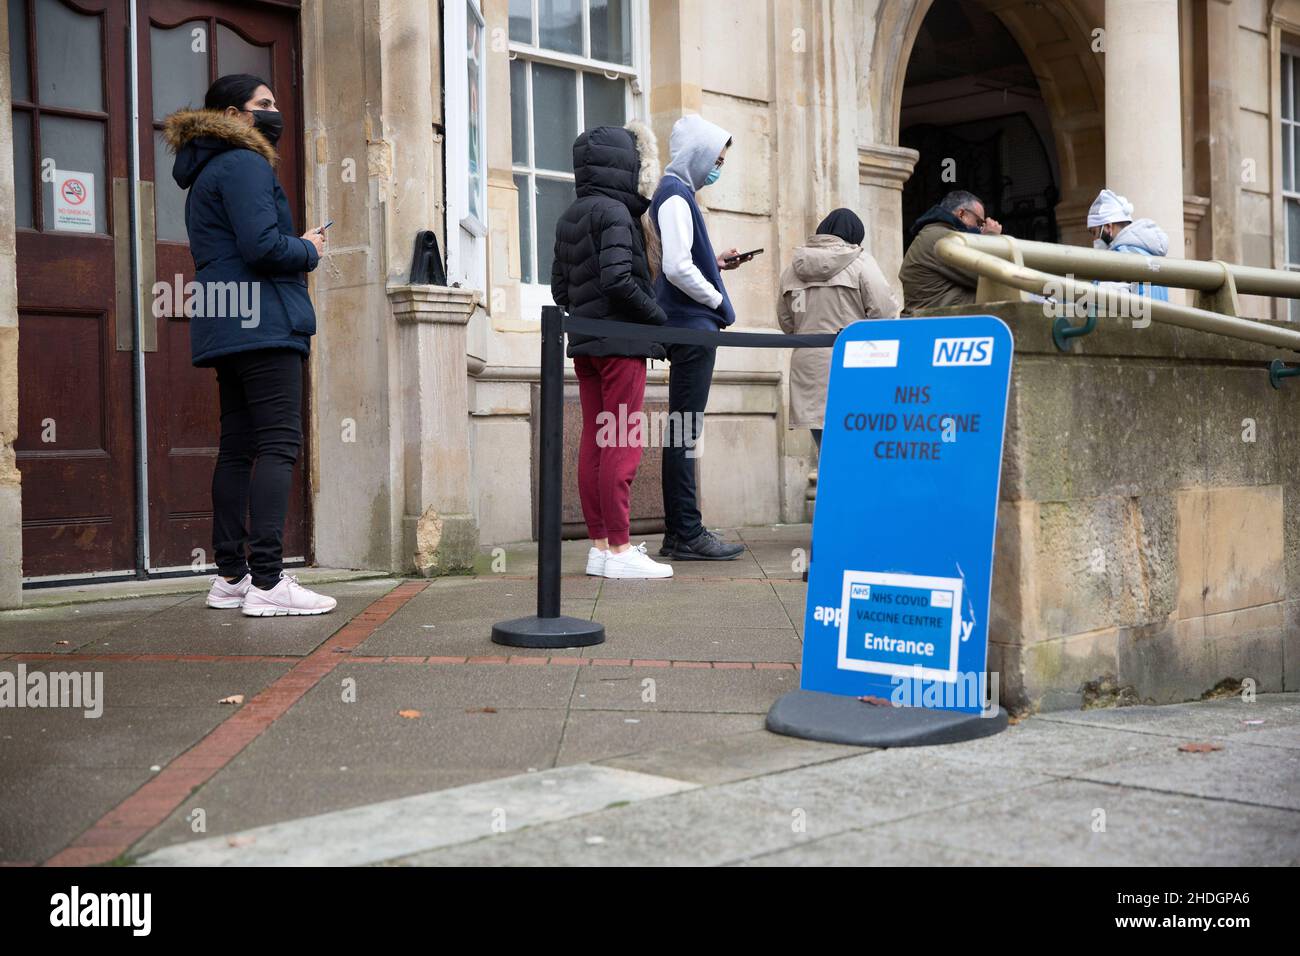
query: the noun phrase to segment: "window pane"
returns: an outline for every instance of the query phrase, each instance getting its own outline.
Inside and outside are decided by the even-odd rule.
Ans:
[[[538,176],[536,180],[537,186],[537,250],[539,283],[548,285],[553,261],[556,224],[563,213],[576,199],[574,183],[566,180],[552,180]]]
[[[10,49],[12,98],[16,100],[30,100],[30,94],[25,0],[8,0],[8,26]]]
[[[1291,118],[1295,118],[1296,109],[1300,106],[1300,69],[1297,69],[1297,57],[1290,57],[1291,63],[1290,78],[1291,104],[1292,110],[1290,114]]]
[[[512,148],[512,160],[515,164],[528,165],[526,61],[520,59],[510,60],[510,85]]]
[[[12,114],[13,124],[13,156],[15,195],[16,227],[34,228],[33,216],[34,212],[32,166],[32,119],[28,113],[16,111]]]
[[[577,134],[576,71],[535,63],[532,66],[534,134],[534,160],[538,168],[568,171],[572,170],[572,146]]]
[[[626,121],[625,108],[625,80],[608,80],[602,74],[583,73],[584,95],[584,129],[605,125],[623,126]]]
[[[544,48],[579,55],[583,54],[582,21],[582,0],[539,0],[539,45]]]
[[[631,13],[629,0],[591,0],[590,23],[591,58],[628,65],[632,65],[632,48]]]
[[[1294,265],[1300,264],[1300,201],[1289,199],[1285,200],[1287,219],[1286,232],[1287,262]]]
[[[481,112],[480,107],[481,99],[482,41],[483,27],[477,21],[472,12],[467,11],[466,57],[467,65],[467,112],[469,129],[467,137],[468,191],[469,214],[485,224],[487,218],[481,202],[483,185]]]
[[[191,21],[171,29],[150,28],[150,50],[152,81],[152,102],[153,120],[160,121],[177,109],[202,107],[209,79],[208,55],[204,52],[194,52],[195,38],[192,30],[207,29],[203,23]],[[201,47],[206,51],[207,46],[205,42]]]
[[[1293,167],[1293,153],[1294,127],[1287,123],[1282,123],[1282,161],[1283,187],[1285,191],[1295,191],[1294,182],[1292,173]]]
[[[237,33],[223,24],[217,24],[217,76],[240,73],[250,74],[262,78],[269,85],[274,84],[271,49],[269,46],[257,46],[247,41]]]
[[[176,183],[171,174],[174,158],[168,151],[161,131],[154,131],[155,172],[155,207],[157,240],[187,242],[188,238],[184,217],[185,193]]]
[[[1294,67],[1294,58],[1284,54],[1282,58],[1281,97],[1281,116],[1285,119],[1294,119],[1292,93],[1292,71]]]
[[[38,93],[42,105],[103,110],[101,17],[77,13],[56,0],[36,0],[36,17]]]
[[[107,233],[106,201],[109,189],[105,179],[105,154],[104,127],[102,122],[43,115],[40,121],[42,160],[53,158],[57,171],[75,171],[90,175],[95,211],[95,232]],[[53,200],[54,182],[43,186],[42,190],[45,230],[55,231]]]
[[[516,42],[532,44],[532,0],[510,0],[509,9],[509,40]]]
[[[529,180],[527,176],[515,175],[513,180],[518,191],[519,241],[521,276],[524,283],[533,282],[532,265],[532,241],[530,213],[531,201],[529,186]]]

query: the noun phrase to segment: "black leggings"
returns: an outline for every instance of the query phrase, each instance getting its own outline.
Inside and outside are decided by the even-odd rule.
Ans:
[[[301,413],[304,354],[292,349],[270,349],[241,352],[215,360],[220,395],[221,429],[219,452],[212,482],[214,553],[219,574],[233,579],[251,571],[254,585],[265,590],[275,586],[281,576],[283,537],[293,470],[302,442]]]

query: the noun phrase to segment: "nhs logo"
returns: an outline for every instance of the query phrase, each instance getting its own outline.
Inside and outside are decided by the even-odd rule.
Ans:
[[[934,341],[932,366],[991,366],[994,341],[992,337],[970,337],[968,338],[939,338]]]

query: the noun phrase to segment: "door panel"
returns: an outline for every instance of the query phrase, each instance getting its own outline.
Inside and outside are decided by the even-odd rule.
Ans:
[[[115,344],[131,341],[132,315],[117,308],[116,283],[123,272],[113,235],[130,227],[112,216],[112,180],[127,177],[126,66],[122,46],[108,40],[124,34],[123,4],[105,0],[8,0],[13,108],[19,327],[19,431],[15,447],[23,484],[23,570],[27,577],[128,570],[135,567],[134,449],[131,354]]]
[[[216,0],[141,0],[136,31],[140,56],[141,128],[130,130],[126,50],[127,4],[119,0],[7,0],[13,113],[19,316],[19,432],[15,446],[23,480],[24,577],[138,570],[137,528],[147,521],[150,569],[191,565],[196,548],[211,562],[211,478],[220,428],[215,373],[190,366],[189,327],[184,315],[154,318],[148,295],[154,279],[183,285],[194,277],[184,226],[184,194],[171,179],[172,158],[161,144],[161,120],[176,108],[201,105],[208,84],[224,72],[257,72],[270,81],[286,119],[278,174],[301,226],[302,169],[301,114],[297,83],[297,12],[280,5]],[[140,151],[140,280],[145,282],[144,386],[149,515],[137,516],[135,476],[140,450],[134,431],[132,282],[127,195],[130,135],[138,135]],[[306,556],[306,493],[301,466],[297,469],[285,538],[285,556]]]
[[[185,106],[201,107],[208,84],[219,75],[248,71],[267,79],[284,114],[285,130],[279,145],[281,160],[277,173],[293,208],[301,220],[300,113],[295,72],[297,33],[296,16],[284,10],[208,0],[149,0],[141,9],[141,63],[141,125],[142,178],[155,184],[156,231],[151,242],[156,256],[156,279],[177,288],[192,280],[194,272],[184,226],[184,193],[171,178],[172,158],[161,144],[161,123],[170,112]],[[218,394],[214,371],[190,366],[189,321],[179,308],[157,319],[157,350],[146,356],[147,410],[149,449],[151,567],[166,568],[191,564],[197,549],[211,562],[211,481],[220,430]],[[285,557],[306,555],[306,496],[300,460],[295,477],[285,534]]]

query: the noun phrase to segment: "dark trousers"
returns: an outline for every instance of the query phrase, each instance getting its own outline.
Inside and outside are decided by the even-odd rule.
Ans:
[[[679,540],[692,540],[704,530],[698,503],[696,471],[699,438],[702,432],[704,411],[708,401],[716,355],[716,347],[669,344],[665,346],[669,363],[669,420],[662,460],[662,487],[667,531]]]
[[[236,578],[251,572],[255,587],[273,588],[281,576],[283,536],[293,471],[302,443],[301,413],[304,355],[292,349],[269,349],[237,353],[216,360],[221,412],[221,430],[219,451],[212,484],[214,553],[219,574]]]

